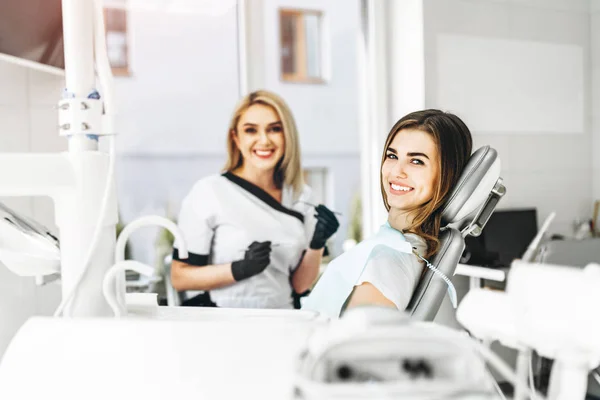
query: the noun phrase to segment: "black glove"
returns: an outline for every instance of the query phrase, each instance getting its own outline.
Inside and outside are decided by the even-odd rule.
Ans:
[[[245,252],[244,260],[241,260],[232,262],[231,266],[232,274],[235,280],[238,281],[251,277],[260,273],[266,269],[270,262],[271,243],[270,241],[262,242],[258,242],[254,241]]]
[[[323,205],[319,205],[315,208],[316,212],[315,217],[317,218],[317,222],[313,236],[309,246],[312,249],[322,249],[325,245],[326,241],[336,232],[339,227],[339,223],[333,212]]]

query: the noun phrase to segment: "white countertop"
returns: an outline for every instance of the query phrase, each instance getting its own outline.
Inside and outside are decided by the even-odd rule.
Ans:
[[[458,265],[455,271],[455,275],[460,275],[497,281],[502,282],[506,280],[506,273],[502,270],[491,268],[478,266],[462,264],[458,264]]]

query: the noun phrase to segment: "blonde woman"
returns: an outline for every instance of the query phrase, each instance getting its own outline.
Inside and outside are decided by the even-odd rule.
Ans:
[[[186,240],[189,252],[189,259],[179,259],[176,242],[171,272],[173,286],[179,291],[204,291],[183,305],[211,306],[243,308],[293,308],[292,291],[303,293],[309,289],[317,277],[325,243],[338,229],[339,224],[333,213],[321,204],[314,209],[305,204],[310,201],[310,189],[303,184],[298,136],[293,116],[284,101],[275,94],[265,91],[256,91],[243,98],[237,106],[230,124],[227,139],[228,159],[222,175],[215,175],[199,180],[183,201],[178,221]]]

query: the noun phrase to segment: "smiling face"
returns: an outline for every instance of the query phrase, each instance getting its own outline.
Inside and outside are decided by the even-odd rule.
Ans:
[[[404,213],[412,210],[428,202],[433,198],[439,174],[440,165],[438,150],[433,138],[430,134],[419,130],[407,128],[399,131],[386,149],[385,160],[382,165],[381,172],[382,183],[390,209],[390,213]]]
[[[242,155],[243,163],[244,168],[250,168],[259,171],[265,171],[274,170],[277,164],[282,158],[284,154],[285,142],[283,126],[277,113],[272,107],[261,104],[253,104],[240,117],[236,127],[236,131],[231,133],[236,144]]]

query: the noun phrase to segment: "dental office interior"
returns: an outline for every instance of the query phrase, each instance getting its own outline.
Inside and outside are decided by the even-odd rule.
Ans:
[[[600,399],[600,326],[596,318],[600,289],[600,0],[585,0],[0,0],[0,264],[0,399],[161,398],[180,395],[192,398],[321,399],[379,398],[394,399]],[[244,95],[262,89],[278,94],[290,107],[298,128],[303,177],[312,190],[312,201],[338,213],[339,229],[328,241],[321,269],[375,234],[386,219],[380,188],[381,155],[388,130],[403,116],[415,110],[438,109],[456,114],[468,125],[473,137],[473,155],[450,200],[463,218],[446,217],[447,229],[461,233],[432,258],[407,311],[358,306],[336,319],[305,310],[182,307],[169,275],[173,244],[181,235],[176,221],[184,198],[199,178],[221,173],[227,157],[226,134],[235,105]]]

